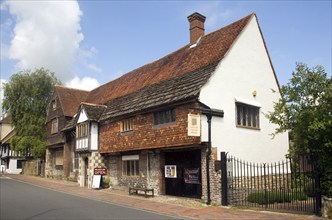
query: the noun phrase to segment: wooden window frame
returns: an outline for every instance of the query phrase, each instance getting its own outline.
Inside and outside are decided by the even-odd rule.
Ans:
[[[57,106],[56,100],[54,100],[51,102],[52,108],[52,110],[56,110]]]
[[[240,128],[247,128],[251,129],[260,130],[260,107],[255,106],[239,102],[236,102],[236,126]]]
[[[55,118],[51,120],[51,134],[55,134],[58,133],[58,126],[59,128],[58,122],[58,118]]]
[[[89,136],[89,123],[87,122],[83,122],[85,123],[78,124],[76,127],[76,138],[85,138]]]
[[[176,112],[175,108],[171,108],[173,109],[169,109],[162,111],[154,112],[153,115],[154,122],[154,126],[159,126],[175,124],[176,122]]]
[[[122,160],[122,176],[132,177],[136,177],[139,176],[139,159],[137,160]]]
[[[123,132],[128,132],[133,131],[133,119],[131,118],[129,119],[125,119],[120,122],[120,131]]]

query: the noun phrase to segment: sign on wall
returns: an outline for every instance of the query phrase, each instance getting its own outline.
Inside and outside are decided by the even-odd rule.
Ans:
[[[165,165],[165,178],[177,178],[176,165]]]
[[[200,115],[194,114],[188,114],[188,136],[200,136]]]
[[[200,169],[198,168],[184,168],[184,180],[186,184],[200,184],[200,179],[199,177],[200,173]]]
[[[103,167],[99,168],[94,168],[94,175],[107,175],[107,168]]]

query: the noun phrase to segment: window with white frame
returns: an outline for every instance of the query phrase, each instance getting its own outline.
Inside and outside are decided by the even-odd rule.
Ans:
[[[122,175],[125,176],[139,176],[139,155],[125,155],[127,156],[122,156]]]
[[[258,129],[260,128],[259,121],[259,107],[246,104],[238,102],[236,102],[236,123],[237,127],[250,128]]]
[[[51,123],[51,134],[57,133],[58,131],[58,119],[56,118],[52,120]]]
[[[133,120],[131,119],[124,119],[126,120],[122,120],[120,124],[120,131],[123,132],[132,131],[133,129]]]

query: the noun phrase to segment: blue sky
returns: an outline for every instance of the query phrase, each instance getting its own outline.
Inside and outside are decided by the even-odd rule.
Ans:
[[[196,11],[206,16],[205,33],[209,33],[237,20],[253,12],[257,14],[262,31],[278,78],[281,85],[286,84],[290,78],[296,62],[304,62],[310,66],[321,65],[325,67],[327,73],[331,76],[331,28],[331,13],[332,9],[331,1],[106,1],[1,1],[1,81],[8,81],[11,75],[23,69],[40,67],[44,67],[54,71],[64,84],[68,86],[89,90],[114,79],[132,70],[162,57],[189,43],[189,25],[186,17]]]

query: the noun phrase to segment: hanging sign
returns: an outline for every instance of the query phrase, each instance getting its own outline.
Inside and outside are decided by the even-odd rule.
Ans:
[[[200,127],[200,115],[192,114],[188,114],[188,136],[200,136],[200,132],[201,128]]]
[[[186,184],[201,184],[199,178],[200,169],[198,168],[184,168],[184,180]]]
[[[176,165],[165,165],[165,178],[177,178]]]

